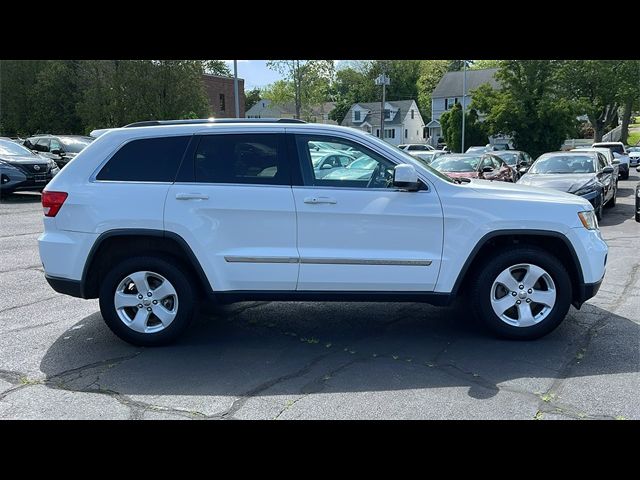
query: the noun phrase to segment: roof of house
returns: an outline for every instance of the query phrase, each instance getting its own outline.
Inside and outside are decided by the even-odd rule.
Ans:
[[[346,126],[359,126],[366,122],[372,125],[380,125],[380,102],[368,102],[366,103],[357,103],[352,105],[342,122],[341,125]],[[385,119],[385,125],[401,125],[407,113],[415,104],[415,100],[403,100],[401,101],[387,101],[386,103],[399,110],[398,113],[391,119]],[[369,110],[369,112],[366,116],[362,117],[360,122],[353,122],[353,117],[351,113],[353,109],[357,105],[364,109]],[[417,114],[420,115],[416,105],[415,108]]]
[[[255,114],[260,113],[264,110],[268,110],[278,112],[282,115],[295,115],[296,111],[294,102],[288,102],[281,104],[276,104],[267,99],[264,99],[259,101],[247,111],[247,114]],[[311,107],[311,111],[312,115],[319,115],[330,112],[335,106],[335,102],[325,102]],[[265,107],[260,106],[263,101],[265,103]]]
[[[453,97],[462,95],[464,71],[447,72],[441,79],[432,94],[432,98]],[[495,73],[499,70],[496,68],[468,70],[466,70],[466,91],[469,92],[481,85],[487,83],[497,90],[501,87],[495,78]]]

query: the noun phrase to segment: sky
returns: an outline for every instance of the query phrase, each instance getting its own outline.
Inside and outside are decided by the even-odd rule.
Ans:
[[[245,92],[256,87],[263,87],[276,81],[282,78],[281,75],[274,71],[267,68],[266,64],[267,60],[238,60],[238,77],[245,79]],[[230,69],[233,74],[233,60],[224,60]],[[336,60],[336,65],[340,61]]]

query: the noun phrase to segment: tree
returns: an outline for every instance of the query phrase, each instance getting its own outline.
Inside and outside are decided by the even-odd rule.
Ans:
[[[324,102],[328,95],[330,84],[333,78],[334,72],[333,60],[272,60],[267,62],[267,67],[279,73],[284,77],[284,81],[290,83],[292,88],[292,100],[295,106],[295,114],[296,118],[301,118],[303,108],[308,111],[313,104]]]
[[[232,72],[225,62],[221,60],[201,60],[203,72],[207,74],[223,76],[232,76]]]
[[[621,142],[628,143],[629,128],[632,112],[636,109],[640,109],[640,60],[624,60],[622,64],[619,77],[620,84],[619,91],[619,100],[623,107],[623,111],[621,125]]]
[[[461,152],[462,128],[462,109],[460,104],[455,104],[453,108],[445,112],[441,116],[440,121],[444,139],[449,149],[454,152]],[[486,145],[488,138],[483,123],[479,121],[479,117],[476,109],[470,109],[465,116],[465,146],[482,145]]]
[[[245,110],[248,110],[262,99],[261,92],[260,88],[257,87],[245,92]]]
[[[596,142],[601,141],[606,128],[611,126],[615,122],[620,101],[619,89],[620,85],[620,75],[625,62],[606,60],[571,60],[559,62],[557,78],[565,96],[575,102],[580,113],[586,113],[594,129],[594,138]]]
[[[504,134],[512,136],[516,147],[529,153],[534,157],[551,150],[557,150],[570,133],[574,132],[577,125],[575,105],[564,97],[558,83],[559,62],[543,60],[510,60],[502,62],[496,77],[501,85],[501,90],[496,90],[486,83],[471,92],[473,97],[471,107],[486,114],[485,125],[488,134]]]
[[[370,102],[379,100],[380,94],[378,93],[379,87],[376,86],[368,73],[370,67],[366,64],[361,63],[354,66],[341,69],[336,72],[335,79],[331,87],[330,95],[336,102],[335,108],[330,112],[329,117],[339,123],[341,123],[349,110],[354,103],[361,102]]]
[[[38,75],[47,65],[47,61],[39,60],[0,60],[0,130],[2,135],[11,136],[19,135],[24,136],[33,133],[32,126],[32,118],[34,98],[33,89],[38,79]]]
[[[470,66],[471,69],[478,69],[499,68],[501,65],[501,60],[473,60]]]
[[[448,60],[426,60],[420,62],[418,79],[416,83],[417,93],[417,101],[419,109],[425,119],[431,119],[431,96],[433,91],[441,79],[448,70],[451,62]]]

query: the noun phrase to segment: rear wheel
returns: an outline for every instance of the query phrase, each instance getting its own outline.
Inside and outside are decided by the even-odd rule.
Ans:
[[[125,260],[113,267],[105,277],[101,285],[99,297],[101,313],[107,325],[119,337],[129,343],[142,346],[156,346],[168,344],[176,340],[186,329],[194,314],[194,297],[188,276],[178,267],[160,258],[154,257],[141,257]]]
[[[517,247],[502,253],[486,262],[475,277],[471,286],[471,299],[474,313],[491,330],[499,336],[512,339],[530,340],[544,336],[556,328],[564,319],[570,306],[572,297],[572,289],[569,275],[558,259],[539,247]]]
[[[618,188],[617,183],[616,183],[613,188],[613,195],[611,199],[609,200],[605,206],[608,208],[612,208],[616,205],[617,197],[617,192]]]

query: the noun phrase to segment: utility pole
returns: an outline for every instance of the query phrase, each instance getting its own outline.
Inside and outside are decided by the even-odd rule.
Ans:
[[[375,85],[382,85],[382,94],[381,109],[380,132],[380,138],[384,139],[385,102],[386,86],[390,84],[390,78],[384,73],[383,73],[375,79]]]
[[[239,89],[238,85],[237,66],[237,60],[234,60],[234,89],[235,111],[235,118],[239,118]]]
[[[466,96],[466,71],[467,61],[463,59],[463,84],[462,107],[462,130],[461,149],[461,153],[465,153],[465,130]]]

